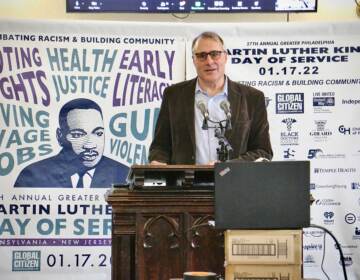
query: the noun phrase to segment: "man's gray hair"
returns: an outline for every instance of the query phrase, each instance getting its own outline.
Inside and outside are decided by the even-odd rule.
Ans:
[[[194,51],[195,46],[200,39],[212,39],[218,42],[224,47],[224,42],[220,35],[214,32],[210,31],[207,31],[200,34],[196,37],[193,39],[192,44],[192,52],[194,53],[195,49]]]

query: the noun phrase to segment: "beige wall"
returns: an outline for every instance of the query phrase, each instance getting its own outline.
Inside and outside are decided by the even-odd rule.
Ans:
[[[289,21],[339,21],[358,20],[360,19],[356,12],[356,5],[354,0],[318,0],[318,13],[286,14],[195,14],[191,14],[184,19],[180,19],[176,18],[170,14],[131,14],[113,13],[95,14],[75,13],[67,14],[65,4],[67,0],[0,0],[0,18],[29,19],[67,19],[106,20],[133,21],[150,21],[173,22],[238,22],[287,21],[289,18]],[[180,18],[187,15],[179,14]]]

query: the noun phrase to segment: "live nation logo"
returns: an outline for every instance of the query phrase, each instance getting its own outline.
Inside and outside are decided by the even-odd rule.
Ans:
[[[304,112],[304,93],[276,93],[276,114],[303,114]]]
[[[324,142],[328,140],[328,137],[332,135],[332,131],[326,128],[327,120],[314,120],[315,125],[315,129],[312,130],[309,134],[309,135],[313,137],[315,142]]]
[[[293,118],[286,118],[281,121],[286,127],[286,131],[282,131],[280,134],[280,144],[283,145],[298,145],[299,143],[299,132],[293,130],[293,124],[297,123],[297,120]]]

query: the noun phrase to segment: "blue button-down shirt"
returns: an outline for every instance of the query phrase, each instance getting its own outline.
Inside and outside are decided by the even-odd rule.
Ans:
[[[221,121],[226,120],[226,116],[224,112],[220,107],[220,103],[224,100],[227,100],[227,95],[228,91],[227,84],[227,79],[226,77],[223,90],[219,93],[214,96],[210,96],[204,91],[200,87],[199,83],[197,82],[195,90],[195,132],[196,152],[196,164],[206,164],[210,162],[218,159],[217,154],[217,148],[219,147],[218,140],[215,136],[215,131],[214,127],[216,123],[208,122],[209,130],[203,130],[202,127],[204,118],[200,110],[196,106],[196,105],[199,100],[203,100],[207,107],[209,113],[209,117],[211,121],[217,122]]]

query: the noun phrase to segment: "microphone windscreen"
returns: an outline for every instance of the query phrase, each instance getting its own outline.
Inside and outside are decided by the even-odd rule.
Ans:
[[[228,118],[231,117],[230,104],[228,101],[229,100],[223,100],[222,102],[221,100],[220,107],[225,113]]]
[[[197,107],[206,118],[208,116],[208,114],[205,102],[202,100],[198,100],[200,101],[197,101],[196,105]]]

